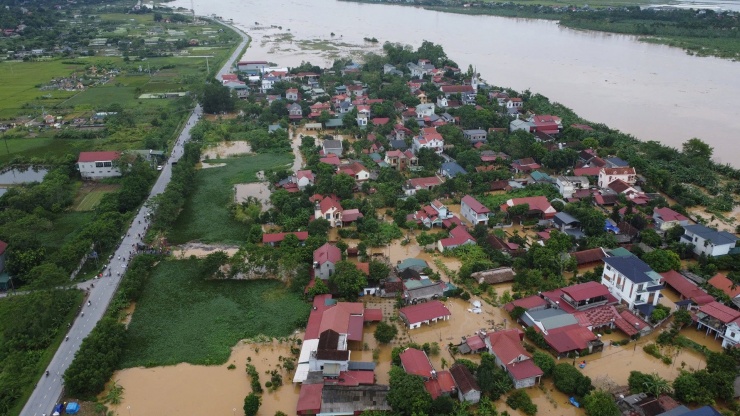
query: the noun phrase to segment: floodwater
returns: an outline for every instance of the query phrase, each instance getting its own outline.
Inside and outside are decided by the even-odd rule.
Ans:
[[[248,197],[253,197],[259,200],[262,205],[262,213],[268,210],[272,207],[269,199],[271,192],[267,183],[265,182],[258,182],[256,183],[237,184],[234,186],[235,192],[235,203],[241,203],[247,201]]]
[[[714,147],[716,159],[723,163],[739,164],[740,149],[731,139],[740,128],[740,85],[737,81],[739,63],[716,58],[689,56],[681,49],[641,42],[634,36],[567,29],[552,21],[455,14],[382,4],[363,4],[330,0],[257,0],[250,3],[249,13],[243,13],[243,3],[236,0],[220,0],[195,4],[196,13],[233,17],[236,25],[254,38],[244,59],[273,61],[282,66],[296,66],[305,61],[326,67],[331,65],[337,55],[347,56],[362,51],[378,51],[384,42],[402,42],[417,48],[424,39],[442,45],[448,55],[464,70],[471,64],[489,84],[542,94],[573,109],[584,118],[611,126],[644,140],[657,140],[674,148],[692,137],[698,137]],[[188,0],[175,0],[171,6],[192,8]],[[380,43],[370,44],[362,40],[366,37],[376,37]],[[270,29],[269,25],[281,26],[285,29]],[[262,26],[253,26],[257,20]]]
[[[5,170],[0,173],[0,185],[14,185],[35,182],[41,182],[46,174],[48,173],[48,169],[41,167],[29,167],[17,167]]]
[[[201,155],[201,160],[220,159],[241,155],[249,154],[253,153],[251,147],[247,141],[223,141],[214,146],[206,148]]]
[[[219,366],[199,366],[187,364],[165,367],[145,368],[141,367],[117,371],[112,378],[125,389],[121,404],[112,408],[119,414],[148,415],[198,414],[203,415],[243,415],[244,398],[251,390],[249,379],[245,372],[247,357],[251,357],[251,364],[255,365],[263,385],[268,379],[265,371],[276,369],[279,362],[279,357],[291,357],[290,346],[287,342],[281,343],[274,341],[270,343],[256,344],[241,342],[234,348],[227,363]],[[284,385],[272,393],[264,391],[259,415],[272,415],[278,411],[294,414],[297,402],[299,389],[291,383],[292,377],[285,370],[281,370]],[[226,368],[231,364],[235,365],[234,370]]]

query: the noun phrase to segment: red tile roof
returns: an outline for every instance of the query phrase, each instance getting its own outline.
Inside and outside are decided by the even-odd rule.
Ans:
[[[360,263],[356,263],[356,268],[360,271],[367,276],[370,274],[369,267],[370,264],[367,262],[358,262]]]
[[[400,353],[399,356],[402,366],[406,373],[420,376],[426,378],[430,378],[434,369],[424,351],[413,348],[408,348]]]
[[[330,302],[332,298],[330,294],[325,294],[316,296],[313,301],[313,306],[310,313],[305,333],[304,340],[318,339],[320,334],[320,328],[324,311],[333,306]]]
[[[449,394],[453,392],[456,386],[453,377],[449,371],[441,371],[437,373],[436,379],[429,380],[425,382],[425,387],[432,397],[433,400],[444,394]]]
[[[340,334],[347,334],[350,340],[360,340],[362,339],[362,327],[364,323],[363,315],[364,308],[362,303],[348,302],[340,302],[335,305],[325,310],[322,315],[318,333],[323,333],[327,330],[332,330]],[[359,325],[359,334],[358,331],[358,323]]]
[[[334,198],[330,196],[325,196],[321,201],[319,205],[322,213],[325,213],[329,211],[333,208],[339,211],[344,211],[339,201]]]
[[[528,204],[531,211],[541,211],[545,216],[547,218],[555,215],[556,211],[551,205],[545,196],[536,196],[534,197],[514,198],[501,205],[501,210],[505,212],[511,207],[524,204]]]
[[[438,177],[434,176],[432,177],[414,178],[407,181],[413,186],[422,188],[426,187],[437,186],[441,184],[441,180]]]
[[[468,346],[473,351],[481,350],[482,349],[486,347],[486,345],[483,339],[482,340],[480,336],[470,336],[472,337],[467,337],[465,341]]]
[[[475,213],[480,214],[490,213],[489,209],[474,198],[474,197],[467,195],[461,199],[461,203],[464,203],[474,211]]]
[[[492,352],[505,365],[515,361],[521,357],[531,358],[531,357],[520,343],[523,338],[523,332],[517,328],[513,328],[505,330],[493,332],[488,334]]]
[[[399,313],[405,316],[406,320],[411,324],[418,323],[446,316],[451,316],[451,312],[441,301],[433,300],[428,302],[420,303],[416,305],[407,306],[400,309]]]
[[[6,250],[8,246],[9,245],[5,242],[1,240],[0,241],[0,255],[2,255]]]
[[[708,294],[702,290],[695,284],[679,273],[674,270],[667,271],[669,272],[660,273],[663,282],[670,286],[680,294],[684,299],[692,299],[706,295]]]
[[[704,313],[712,317],[717,319],[724,324],[731,322],[736,319],[740,318],[740,312],[730,308],[716,301],[700,306],[699,311]]]
[[[308,232],[303,231],[301,232],[297,232],[275,233],[269,233],[263,234],[263,244],[270,243],[281,242],[284,240],[285,236],[291,234],[296,236],[299,241],[305,241],[308,237]]]
[[[335,263],[341,260],[341,252],[339,248],[329,243],[325,243],[324,245],[314,251],[313,256],[314,261],[322,264],[328,261]]]
[[[542,297],[535,295],[515,300],[505,305],[504,304],[504,309],[509,312],[513,311],[516,306],[521,307],[527,310],[530,309],[547,305],[547,303]]]
[[[381,309],[371,308],[366,308],[364,311],[364,315],[363,315],[365,323],[366,322],[378,322],[382,320],[383,316],[382,311]]]
[[[468,93],[472,93],[474,92],[474,88],[470,85],[447,85],[441,87],[441,91],[444,93],[448,93],[452,94],[457,93],[461,93],[465,92]]]
[[[732,281],[722,274],[718,273],[718,274],[714,276],[708,280],[708,284],[720,290],[732,298],[740,295],[740,284],[735,285],[734,290],[733,287],[734,283]]]
[[[568,295],[576,301],[582,301],[601,296],[606,296],[610,293],[606,286],[596,282],[591,281],[564,288],[561,288],[563,292]]]
[[[681,214],[669,208],[665,207],[666,208],[655,208],[653,212],[659,215],[664,222],[677,221],[681,222],[682,221],[687,221],[688,218]]]
[[[351,209],[347,210],[342,211],[342,222],[352,222],[364,217],[362,213],[357,209]]]
[[[445,238],[440,240],[442,247],[446,247],[457,246],[461,245],[469,241],[475,242],[475,240],[468,232],[465,228],[466,227],[458,226],[450,231],[450,238]]]
[[[296,410],[298,415],[311,415],[319,413],[321,408],[322,396],[324,384],[302,384],[300,391]]]
[[[543,334],[546,342],[559,354],[575,350],[581,350],[588,347],[588,342],[597,339],[596,335],[588,329],[577,324],[574,324],[548,331],[548,334]]]
[[[340,371],[337,381],[336,385],[347,386],[370,385],[375,384],[375,378],[374,371],[365,371],[354,370],[350,371]]]
[[[615,319],[615,325],[621,330],[630,336],[634,335],[645,328],[649,326],[645,321],[637,316],[629,310],[623,310],[620,314],[620,319]]]
[[[575,252],[571,254],[576,260],[578,266],[586,264],[597,262],[601,262],[602,259],[606,257],[606,254],[602,248],[596,248]]]
[[[544,373],[533,361],[528,359],[520,362],[506,365],[507,371],[517,380],[522,380],[530,378],[544,375]]]
[[[100,151],[98,152],[82,152],[79,154],[78,163],[111,161],[116,160],[121,156],[121,152],[115,151]]]
[[[620,167],[616,168],[602,168],[603,171],[605,175],[635,175],[636,173],[634,168],[632,167]]]
[[[465,394],[472,391],[480,391],[480,388],[475,378],[470,371],[465,365],[457,363],[450,367],[450,371],[455,381],[457,386],[462,393]]]
[[[600,167],[584,167],[580,168],[575,168],[574,171],[574,175],[577,176],[598,176],[600,171]]]

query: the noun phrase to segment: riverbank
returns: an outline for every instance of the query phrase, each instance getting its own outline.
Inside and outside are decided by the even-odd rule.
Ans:
[[[511,18],[518,18],[552,20],[562,26],[574,29],[638,36],[640,41],[665,45],[682,49],[691,55],[710,56],[737,61],[740,57],[740,44],[737,40],[737,29],[732,25],[734,12],[726,12],[704,9],[704,13],[698,13],[694,10],[674,8],[666,9],[642,8],[641,5],[649,5],[654,3],[637,1],[617,2],[607,0],[579,8],[563,6],[562,4],[549,1],[539,1],[535,4],[519,1],[502,3],[494,2],[448,4],[438,4],[427,2],[420,4],[424,9],[439,12],[472,15],[487,15]],[[377,1],[359,0],[338,0],[342,1],[375,4],[384,4],[419,7],[417,3],[411,4],[391,2],[386,0]],[[730,17],[725,25],[716,15]]]

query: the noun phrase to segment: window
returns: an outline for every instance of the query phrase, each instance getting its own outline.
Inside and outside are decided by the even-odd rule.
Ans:
[[[102,162],[95,162],[95,167],[100,168],[104,166],[104,163]]]
[[[112,167],[112,162],[103,162],[103,166],[106,167]]]

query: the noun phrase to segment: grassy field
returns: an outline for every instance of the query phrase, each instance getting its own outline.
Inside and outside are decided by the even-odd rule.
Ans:
[[[289,164],[292,160],[292,154],[257,154],[250,156],[209,161],[209,163],[226,163],[223,167],[203,169],[197,172],[195,191],[189,198],[183,211],[180,215],[169,237],[172,244],[180,244],[190,241],[197,240],[210,243],[216,242],[231,243],[239,243],[244,241],[248,230],[246,226],[232,219],[228,206],[233,202],[233,185],[240,183],[256,182],[256,172]]]
[[[171,260],[160,263],[148,283],[137,305],[130,325],[128,346],[121,367],[171,365],[183,362],[198,364],[221,364],[229,358],[231,348],[240,340],[262,334],[269,336],[289,336],[295,328],[295,323],[306,318],[310,306],[300,299],[298,295],[286,289],[282,283],[275,281],[206,280],[198,274],[199,260]]]
[[[79,190],[75,198],[73,211],[92,211],[97,206],[104,195],[111,192],[115,191],[120,187],[117,185],[104,184],[96,183],[85,183]]]
[[[46,230],[37,233],[36,236],[47,250],[55,251],[60,248],[63,244],[69,240],[87,224],[93,219],[94,214],[91,212],[82,212],[68,211],[61,214],[54,219],[53,226]]]

